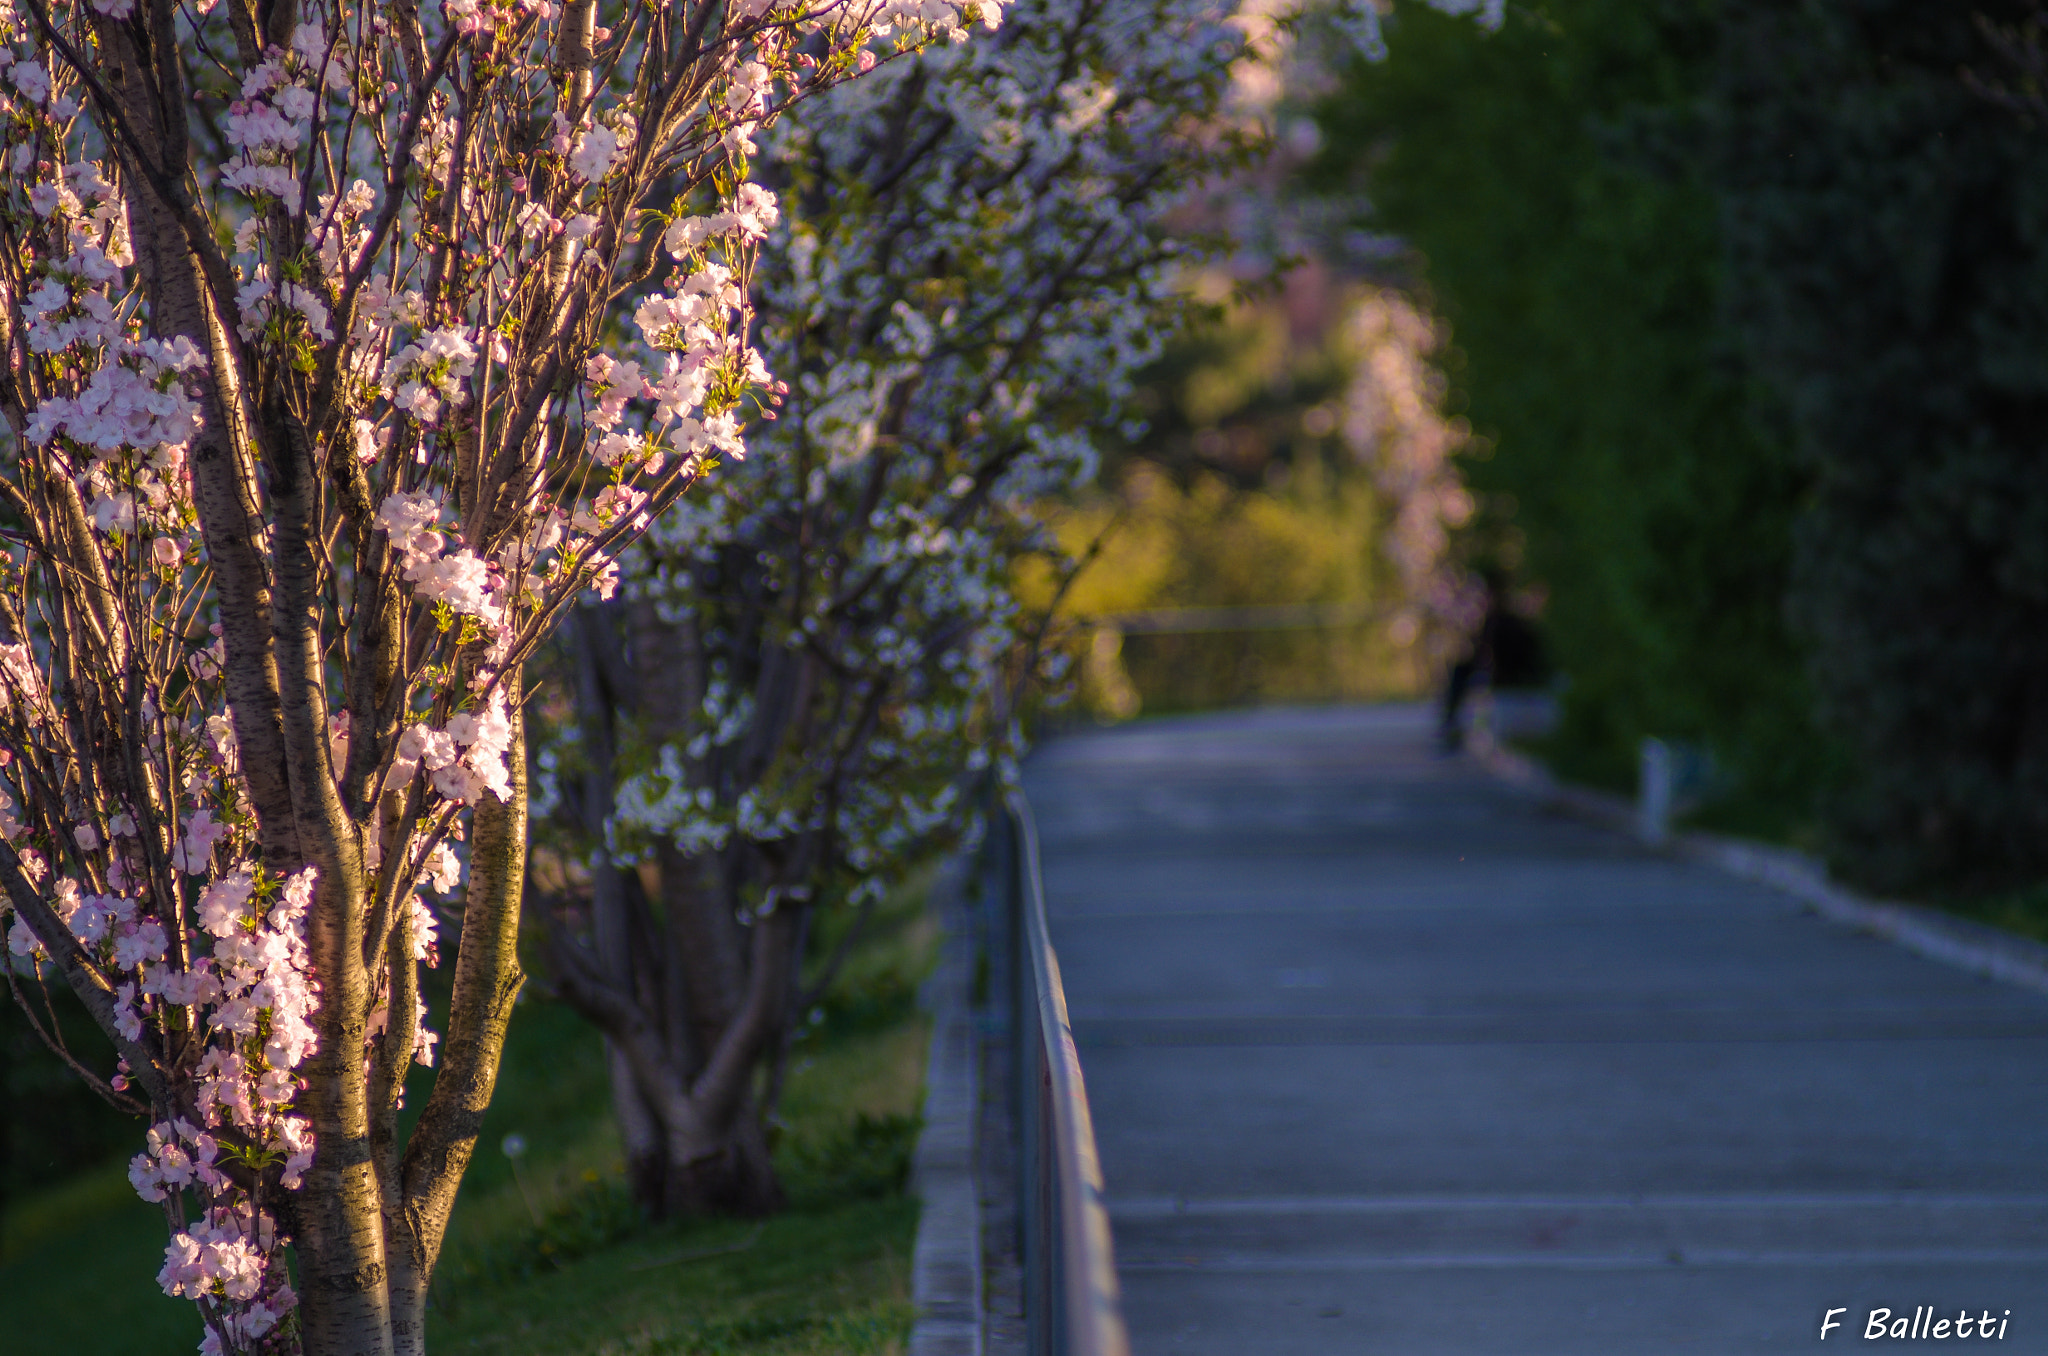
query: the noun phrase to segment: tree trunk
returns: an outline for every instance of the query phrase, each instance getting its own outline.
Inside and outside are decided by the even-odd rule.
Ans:
[[[665,1162],[664,1213],[675,1217],[709,1214],[760,1217],[778,1212],[787,1202],[772,1163],[763,1124],[751,1097],[740,1109],[717,1152],[687,1162]]]
[[[429,1286],[464,1172],[474,1153],[499,1070],[513,1006],[525,977],[518,960],[518,938],[526,871],[529,786],[523,714],[517,697],[523,691],[521,675],[515,670],[507,676],[514,698],[508,706],[514,729],[506,760],[513,795],[507,803],[487,794],[477,803],[460,944],[441,1066],[424,1111],[406,1147],[401,1176],[402,1199],[385,1204],[383,1224],[393,1253],[392,1324],[395,1356],[424,1356]]]
[[[658,1217],[708,1213],[762,1215],[780,1208],[784,1198],[767,1147],[762,1108],[753,1090],[764,1054],[780,1036],[786,996],[777,980],[789,973],[785,964],[771,958],[765,966],[775,994],[751,983],[746,1007],[724,1031],[715,1055],[694,1073],[660,1038],[656,1024],[630,993],[607,985],[587,951],[554,919],[547,952],[560,996],[605,1033],[619,1057],[614,1067],[614,1104],[642,1108],[652,1121],[621,1124],[637,1146],[650,1127],[658,1136],[654,1152],[636,1151],[633,1167],[636,1199]],[[774,927],[772,918],[760,926],[779,935],[757,940],[757,965],[764,950],[786,949],[787,926]]]
[[[608,1037],[604,1038],[614,1111],[625,1156],[628,1181],[634,1200],[655,1215],[665,1212],[668,1171],[661,1125],[633,1073],[631,1063],[616,1043]]]
[[[664,955],[690,954],[694,962],[685,974],[663,973],[660,986],[615,984],[598,956],[556,920],[549,933],[548,955],[560,995],[606,1034],[613,1094],[636,1201],[659,1218],[708,1214],[764,1215],[780,1209],[785,1199],[769,1152],[757,1074],[786,1031],[791,984],[802,930],[796,905],[757,921],[751,932],[732,925],[745,944],[725,950],[726,966],[707,965],[689,920],[702,922],[712,907],[681,908],[672,903],[668,911],[671,946]],[[658,990],[679,984],[685,987],[693,1020],[680,1042],[667,1037]],[[715,1018],[703,990],[715,987],[726,1001]],[[629,906],[648,907],[639,890],[624,891]]]
[[[550,932],[549,955],[562,996],[605,1033],[613,1099],[635,1200],[656,1217],[714,1214],[763,1215],[780,1208],[784,1197],[771,1160],[757,1078],[764,1055],[776,1049],[785,1030],[804,905],[793,903],[749,929],[737,919],[733,853],[716,849],[689,855],[664,842],[654,852],[660,904],[650,899],[637,870],[618,867],[606,846],[621,721],[640,707],[643,730],[669,731],[675,723],[675,705],[665,694],[701,692],[701,674],[692,673],[691,650],[648,609],[585,607],[563,631],[571,643],[581,751],[587,765],[563,790],[578,831],[590,845],[587,944],[558,923]]]

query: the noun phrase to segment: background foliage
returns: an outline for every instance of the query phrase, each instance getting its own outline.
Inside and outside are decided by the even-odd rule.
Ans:
[[[1417,280],[1451,321],[1462,356],[1457,392],[1493,455],[1467,458],[1503,555],[1552,588],[1548,630],[1571,684],[1549,755],[1565,775],[1626,787],[1638,739],[1650,734],[1703,742],[1722,764],[1720,823],[1801,838],[1811,822],[1839,868],[1872,887],[1964,896],[2025,886],[2048,866],[2048,488],[2039,457],[2048,374],[2043,128],[1982,96],[1981,86],[2006,79],[1986,30],[2039,16],[2039,4],[1919,0],[1550,0],[1512,10],[1488,37],[1410,3],[1389,24],[1390,61],[1353,67],[1315,110],[1324,134],[1318,188],[1370,204],[1360,220],[1413,246]]]
[[[1569,677],[1560,726],[1546,751],[1563,775],[1624,788],[1632,786],[1637,743],[1646,734],[1697,741],[1711,748],[1734,789],[1722,814],[1778,827],[1806,817],[1829,758],[1811,723],[1808,681],[1784,609],[1796,509],[1808,479],[1776,427],[1755,417],[1754,381],[1720,308],[1725,266],[1714,185],[1700,156],[1701,104],[1717,75],[1718,7],[1698,0],[1556,0],[1514,9],[1493,35],[1411,4],[1389,26],[1390,60],[1353,66],[1314,111],[1324,136],[1313,185],[1364,204],[1358,224],[1408,243],[1414,279],[1452,324],[1454,397],[1481,437],[1464,462],[1482,506],[1484,554],[1551,591],[1545,624],[1555,659]]]
[[[1277,287],[1233,295],[1227,277],[1212,272],[1197,287],[1219,299],[1205,320],[1174,341],[1144,375],[1136,401],[1147,417],[1144,433],[1106,457],[1102,485],[1052,511],[1052,526],[1066,555],[1092,556],[1060,601],[1062,613],[1081,622],[1082,700],[1097,718],[1124,718],[1263,701],[1372,700],[1416,694],[1435,680],[1412,646],[1396,645],[1388,633],[1389,601],[1399,593],[1396,572],[1385,550],[1390,503],[1342,433],[1340,409],[1357,356],[1341,321],[1359,290],[1311,265]],[[1166,632],[1098,624],[1104,618],[1235,608],[1295,609],[1302,616],[1253,630],[1227,615]],[[1051,602],[1056,578],[1043,558],[1024,562],[1020,590],[1032,607]]]
[[[1969,7],[1916,0],[1843,0],[1795,5],[1728,0],[1715,94],[1714,167],[1727,234],[1730,310],[1753,363],[1782,397],[1811,493],[1798,522],[1792,596],[1800,626],[1813,640],[1819,716],[1853,754],[1857,774],[1831,801],[1830,823],[1842,861],[1879,888],[2004,889],[2041,876],[2048,859],[2048,483],[2042,456],[2048,399],[2048,137],[1971,90],[1962,73],[1994,64],[1976,14],[2009,23],[2038,7],[1996,2]]]

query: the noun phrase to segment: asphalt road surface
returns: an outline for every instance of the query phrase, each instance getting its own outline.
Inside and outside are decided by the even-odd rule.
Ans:
[[[1252,713],[1142,724],[1053,742],[1027,768],[1026,786],[1041,827],[1050,917],[1095,1115],[1135,1356],[1363,1353],[1545,1356],[1974,1349],[1977,1344],[2048,1354],[2048,998],[1964,974],[1813,917],[1788,896],[1643,851],[1621,837],[1550,815],[1464,760],[1436,757],[1419,707]],[[1865,1339],[1876,1309],[1926,1335]]]

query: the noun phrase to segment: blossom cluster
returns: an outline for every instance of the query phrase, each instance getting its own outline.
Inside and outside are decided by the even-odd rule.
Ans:
[[[212,878],[198,894],[198,929],[185,941],[210,943],[210,954],[193,956],[182,969],[165,962],[170,940],[160,919],[141,915],[136,898],[86,894],[71,877],[55,881],[52,906],[75,938],[126,979],[115,995],[120,1034],[136,1041],[147,1023],[203,1033],[204,1045],[195,1062],[193,1121],[181,1116],[152,1126],[127,1175],[145,1201],[162,1201],[173,1192],[199,1192],[203,1205],[201,1221],[171,1239],[160,1281],[168,1294],[223,1301],[222,1330],[244,1341],[260,1337],[297,1303],[281,1269],[272,1265],[280,1245],[273,1223],[230,1172],[231,1163],[250,1170],[276,1163],[280,1187],[295,1190],[313,1157],[314,1140],[308,1119],[290,1109],[304,1087],[295,1072],[318,1045],[310,1019],[319,996],[303,936],[316,873],[309,867],[268,888],[246,863]],[[7,936],[11,954],[34,961],[45,959],[43,946],[17,916]],[[99,846],[90,825],[75,834],[82,845]],[[220,1351],[220,1333],[209,1331],[205,1350]],[[116,824],[116,835],[132,837],[133,824]]]
[[[157,1279],[166,1294],[196,1300],[215,1310],[214,1322],[200,1344],[201,1356],[222,1356],[231,1350],[249,1350],[272,1333],[297,1306],[298,1297],[275,1262],[281,1241],[274,1217],[251,1204],[208,1206],[199,1220],[174,1234]],[[195,1148],[209,1137],[194,1131],[189,1141]],[[152,1144],[158,1144],[162,1126],[150,1131]],[[175,1128],[182,1134],[192,1128],[181,1123]]]
[[[400,736],[390,775],[393,784],[408,782],[417,770],[426,770],[434,789],[450,801],[472,806],[480,794],[487,791],[501,801],[509,800],[511,792],[505,760],[513,733],[503,689],[496,690],[480,708],[455,714],[443,729],[435,730],[423,724],[412,725]]]
[[[1058,680],[1059,656],[1029,649],[1032,626],[1012,588],[1018,558],[1050,548],[1034,506],[1089,481],[1098,462],[1097,439],[1120,436],[1133,379],[1174,319],[1173,248],[1161,223],[1222,152],[1194,128],[1216,110],[1241,47],[1220,4],[1024,0],[1009,12],[1004,43],[940,49],[836,92],[763,142],[797,189],[767,218],[758,305],[768,362],[790,382],[782,417],[750,438],[757,456],[667,512],[629,562],[625,587],[690,636],[706,670],[680,683],[691,704],[663,723],[677,731],[620,777],[606,845],[616,855],[660,839],[704,862],[744,863],[739,845],[813,840],[832,844],[819,874],[854,899],[871,892],[960,819],[960,779],[1002,756],[1009,730],[991,711],[991,695],[1023,679]],[[784,682],[765,649],[786,644],[834,676],[807,690],[820,707],[799,713],[771,691],[757,700],[751,684]],[[740,200],[724,217],[673,220],[663,243],[678,253],[718,230],[754,231]],[[833,709],[877,713],[868,724],[822,725],[798,748],[758,722],[820,720]],[[650,343],[687,317],[678,298],[651,298],[634,317]],[[764,768],[748,749],[791,748]],[[807,216],[792,205],[815,198],[833,209]],[[804,522],[801,542],[775,526]]]
[[[727,279],[687,254],[708,240],[760,238],[751,296],[764,363],[786,386],[771,412],[701,491],[668,507],[621,561],[628,606],[597,610],[579,623],[575,711],[541,755],[534,814],[551,811],[563,928],[550,930],[550,962],[566,999],[634,1049],[634,1068],[660,1067],[712,1108],[719,1084],[698,1050],[760,1050],[771,1071],[802,998],[758,987],[773,964],[723,978],[749,997],[715,1041],[638,1039],[668,1027],[646,996],[699,984],[659,955],[610,956],[594,940],[643,926],[726,928],[712,910],[729,900],[743,927],[795,913],[796,923],[758,931],[749,949],[800,945],[802,910],[871,901],[911,863],[966,827],[969,780],[1016,751],[1010,696],[1056,679],[1059,666],[1013,589],[1026,555],[1057,556],[1036,518],[1040,502],[1087,483],[1101,440],[1119,437],[1132,378],[1173,325],[1170,210],[1229,150],[1209,124],[1239,45],[1213,0],[1018,0],[999,42],[935,46],[807,105],[758,137],[786,187],[770,214],[738,195],[718,212],[672,217],[662,240],[682,275],[631,311],[644,345],[671,350]],[[628,862],[658,873],[663,897],[694,901],[657,924],[635,892],[606,885]],[[660,1138],[702,1133],[668,1095],[642,1097],[659,1125],[629,1155],[660,1155]],[[607,781],[570,795],[564,774],[604,752],[588,732],[612,729],[622,744]],[[598,364],[589,373],[600,420],[616,390],[643,391],[656,375]],[[583,679],[628,664],[633,683]]]
[[[1375,483],[1392,506],[1392,518],[1382,546],[1401,578],[1401,595],[1411,602],[1391,623],[1392,638],[1405,646],[1423,638],[1438,648],[1468,636],[1484,612],[1485,599],[1453,557],[1450,534],[1469,521],[1476,507],[1453,459],[1469,437],[1465,426],[1443,413],[1445,380],[1431,361],[1444,342],[1443,328],[1397,292],[1374,291],[1358,301],[1347,321],[1353,357],[1351,378],[1343,395],[1339,432],[1353,455],[1370,467]]]
[[[211,1351],[281,1350],[295,1343],[278,1196],[319,1188],[317,1078],[364,1079],[393,1127],[407,1067],[437,1054],[412,967],[438,959],[430,893],[458,886],[471,818],[514,803],[523,664],[579,595],[617,589],[622,555],[662,510],[722,463],[742,464],[746,428],[784,396],[753,336],[754,264],[783,211],[750,164],[777,121],[800,100],[1000,16],[992,0],[741,0],[712,12],[714,32],[647,0],[465,0],[381,9],[307,0],[286,27],[251,29],[231,7],[149,0],[71,0],[28,14],[0,9],[0,310],[14,339],[0,396],[0,485],[12,507],[0,559],[0,820],[8,958],[15,979],[76,986],[123,1053],[103,1092],[146,1102],[152,1129],[130,1175],[143,1196],[180,1206],[161,1284],[201,1304]],[[389,919],[390,935],[346,940],[372,974],[355,986],[325,982],[310,944],[336,918]],[[119,113],[109,88],[145,107],[195,110],[194,136]],[[675,99],[652,99],[641,76],[666,62]],[[298,1263],[316,1273],[331,1261],[301,1238]]]

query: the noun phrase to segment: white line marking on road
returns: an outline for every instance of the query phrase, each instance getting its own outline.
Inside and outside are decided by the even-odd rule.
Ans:
[[[1261,1274],[1484,1270],[1561,1270],[1586,1271],[1669,1270],[1704,1267],[1829,1269],[1886,1266],[2033,1266],[2048,1262],[2048,1249],[1921,1249],[1897,1250],[1815,1251],[1745,1251],[1709,1249],[1657,1253],[1573,1254],[1538,1252],[1501,1254],[1337,1255],[1307,1256],[1237,1253],[1118,1257],[1118,1271],[1125,1273],[1174,1272]]]
[[[1184,1217],[1226,1217],[1264,1215],[1352,1215],[1424,1212],[1631,1210],[1776,1210],[1933,1208],[2048,1209],[2048,1192],[1972,1193],[1898,1191],[1894,1192],[1672,1194],[1325,1196],[1275,1196],[1220,1198],[1132,1197],[1110,1200],[1112,1218],[1136,1220]]]

